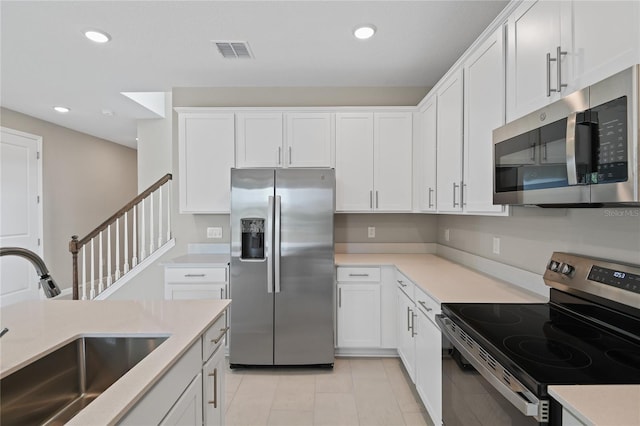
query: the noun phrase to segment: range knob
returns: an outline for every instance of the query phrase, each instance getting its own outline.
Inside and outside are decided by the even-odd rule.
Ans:
[[[550,270],[554,272],[558,272],[560,265],[560,263],[554,260],[552,260],[549,265],[548,268]]]
[[[575,269],[574,267],[570,265],[565,263],[566,264],[562,264],[560,271],[560,273],[566,276],[571,276],[573,273]]]

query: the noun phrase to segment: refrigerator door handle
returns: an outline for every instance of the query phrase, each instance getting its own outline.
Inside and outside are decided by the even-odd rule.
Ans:
[[[274,196],[268,196],[268,203],[267,222],[265,240],[265,258],[267,265],[267,292],[272,294],[273,290],[273,258],[272,248],[273,238],[272,234],[273,224],[274,200]]]
[[[281,289],[280,286],[280,269],[281,247],[281,196],[277,195],[275,199],[274,230],[274,245],[273,249],[274,265],[275,293],[279,293]]]

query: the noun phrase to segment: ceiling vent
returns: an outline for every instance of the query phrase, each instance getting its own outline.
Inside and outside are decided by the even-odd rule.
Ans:
[[[251,51],[247,42],[237,41],[214,41],[215,44],[219,52],[224,58],[231,59],[240,59],[253,58]]]

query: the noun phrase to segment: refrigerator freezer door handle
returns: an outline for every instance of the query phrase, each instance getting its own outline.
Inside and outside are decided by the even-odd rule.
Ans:
[[[275,293],[279,293],[281,289],[280,286],[280,268],[281,246],[281,196],[277,195],[275,199],[274,230],[274,245],[273,249],[274,265]]]
[[[267,268],[267,292],[272,294],[273,290],[273,255],[272,251],[273,249],[273,244],[272,231],[273,227],[274,197],[269,195],[268,200],[268,205],[267,222],[265,240],[265,248]]]

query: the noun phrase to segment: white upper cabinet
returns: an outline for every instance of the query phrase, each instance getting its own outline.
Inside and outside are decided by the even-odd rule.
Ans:
[[[559,62],[557,56],[560,45],[560,10],[562,1],[524,1],[511,15],[508,22],[507,105],[507,122],[520,117],[558,99],[563,88],[558,86],[558,77],[562,78],[562,71],[566,71],[565,61],[566,55],[560,55]]]
[[[416,187],[417,210],[423,212],[431,212],[436,211],[436,189],[437,167],[436,163],[437,141],[437,97],[435,95],[425,103],[423,109],[418,114],[418,134],[415,141],[414,160],[414,171],[416,175]]]
[[[354,211],[365,212],[370,211],[411,211],[412,197],[412,114],[403,112],[399,113],[340,113],[336,114],[336,211]]]
[[[374,209],[382,211],[411,211],[412,204],[412,113],[374,113]]]
[[[229,213],[230,207],[230,169],[234,167],[234,113],[179,113],[179,135],[178,139],[179,151],[179,205],[181,213]]]
[[[436,192],[437,208],[439,212],[458,212],[462,211],[461,197],[462,193],[462,163],[463,133],[463,70],[459,69],[450,75],[437,92],[438,101],[437,114],[437,188]]]
[[[284,163],[283,140],[283,130],[282,113],[272,113],[252,112],[250,113],[237,113],[237,128],[236,155],[237,165],[239,168],[262,167],[282,167]]]
[[[493,148],[492,133],[494,129],[504,124],[505,111],[504,92],[505,88],[504,75],[503,31],[501,27],[471,54],[464,64],[464,161],[463,208],[465,212],[476,213],[503,212],[504,207],[500,205],[493,205]]]
[[[373,113],[336,113],[336,211],[370,211],[373,207],[373,169],[374,165],[373,142]]]
[[[640,2],[636,0],[628,1],[601,1],[581,1],[563,2],[562,17],[562,48],[567,51],[568,93],[586,87],[640,62]]]
[[[286,167],[331,167],[333,163],[334,131],[333,127],[332,114],[328,113],[289,113],[285,114],[286,131],[285,138],[286,151],[285,155],[286,161]]]
[[[640,17],[640,6],[638,1],[565,1],[538,0],[523,2],[511,15],[508,22],[507,105],[507,122],[520,117],[562,97],[625,69],[639,61],[640,33],[638,22]]]
[[[236,151],[238,168],[263,167],[333,167],[333,126],[331,113],[294,112],[290,113],[272,112],[243,112],[237,114],[237,130]]]

